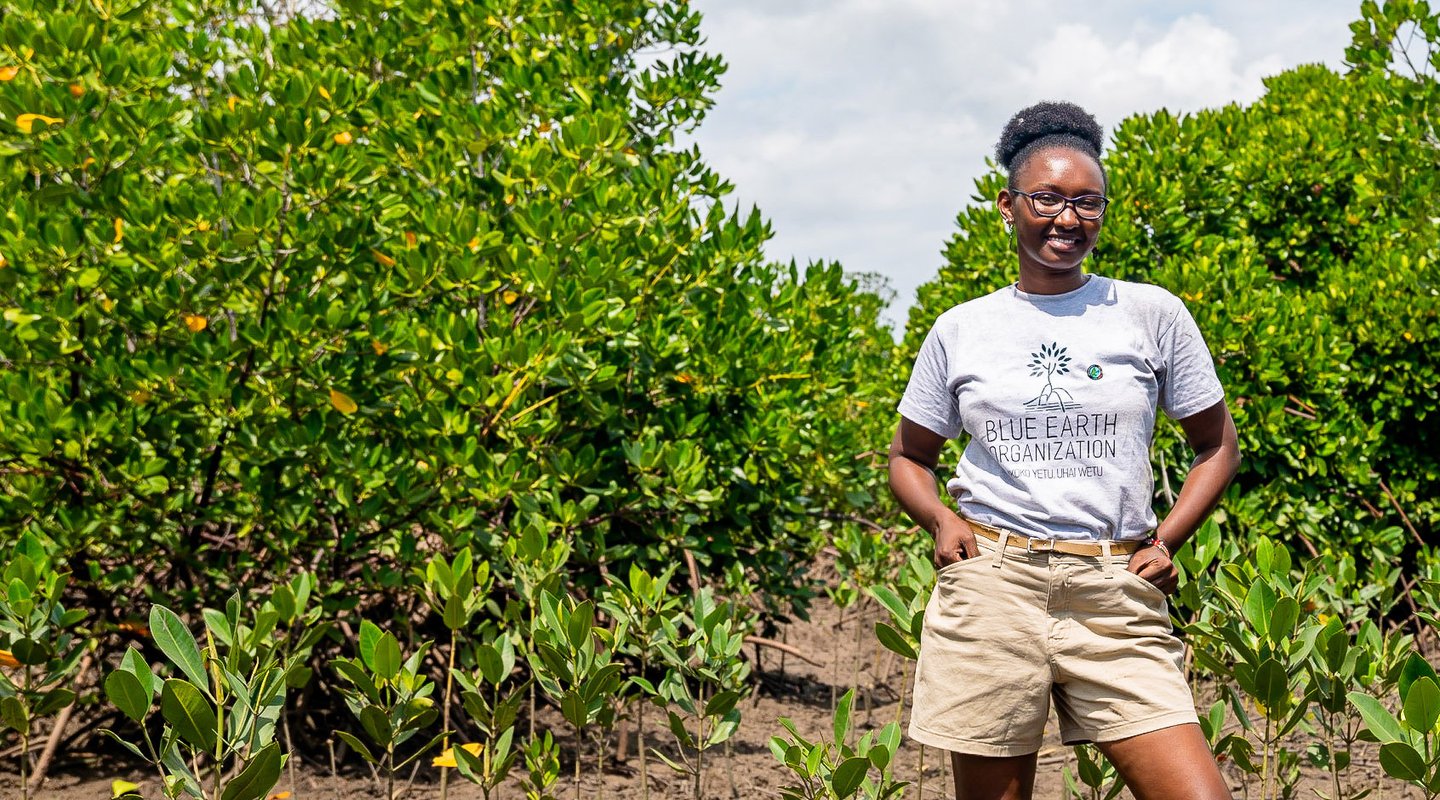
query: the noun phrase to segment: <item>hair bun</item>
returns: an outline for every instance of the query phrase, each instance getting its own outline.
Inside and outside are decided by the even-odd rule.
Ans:
[[[996,146],[996,155],[1000,164],[1007,172],[1011,171],[1017,157],[1029,146],[1049,137],[1063,137],[1057,144],[1082,145],[1098,160],[1104,141],[1104,132],[1093,116],[1077,105],[1066,102],[1040,102],[1019,111],[1007,123]]]

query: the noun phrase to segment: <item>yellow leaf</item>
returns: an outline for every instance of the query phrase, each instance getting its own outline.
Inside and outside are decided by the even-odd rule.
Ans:
[[[354,414],[358,409],[358,405],[347,395],[332,388],[329,392],[329,399],[331,404],[335,409],[343,414]]]
[[[472,253],[478,251],[480,245],[480,241],[478,236],[472,238],[467,244],[468,249],[470,249]]]
[[[343,131],[338,133],[334,134],[333,139],[336,144],[342,146],[351,144],[353,141],[353,135],[348,131]]]
[[[0,254],[0,270],[8,266],[8,261],[3,254]]]
[[[196,229],[201,232],[205,232],[210,230],[210,223],[206,219],[202,219],[197,221],[196,225]]]
[[[20,662],[13,656],[12,652],[8,650],[0,649],[0,666],[11,667],[17,667],[21,666]]]
[[[392,266],[396,263],[394,259],[372,248],[371,251],[378,262],[384,266]]]
[[[228,110],[232,112],[235,110],[238,101],[238,97],[233,95],[229,95],[227,99]]]
[[[372,339],[371,344],[372,349],[377,356],[383,356],[388,350],[390,346],[377,340]]]
[[[18,115],[15,119],[16,126],[24,133],[28,134],[32,132],[33,126],[37,120],[50,125],[61,123],[63,119],[32,113]]]
[[[92,157],[87,157],[82,163],[82,169],[87,168],[96,162],[96,159]]]
[[[405,238],[407,242],[407,246],[412,249],[416,246],[417,238],[414,232],[410,231],[405,231]]]
[[[72,97],[78,98],[84,95],[85,90],[82,84],[78,83],[70,83],[68,89]]]
[[[19,68],[14,66],[9,66],[7,67],[0,67],[0,82],[7,82],[13,80],[16,75],[18,74]]]
[[[432,759],[432,765],[438,767],[448,767],[453,768],[457,766],[456,763],[453,748],[446,748],[441,755]],[[480,756],[482,749],[482,745],[478,743],[468,743],[460,746],[466,751],[476,756]]]
[[[193,333],[198,333],[206,329],[208,325],[208,319],[203,316],[191,314],[183,314],[182,319],[186,327]]]
[[[123,780],[117,779],[112,781],[112,797],[117,797],[130,792],[134,792],[139,789],[139,784]]]
[[[514,193],[507,193],[504,198],[504,203],[507,205],[513,205],[516,199]]]
[[[463,374],[457,369],[446,370],[445,377],[451,384],[459,384],[463,378]]]
[[[324,86],[318,86],[317,89],[318,92],[324,99],[329,100],[331,99],[331,95],[328,91]]]
[[[291,796],[291,792],[287,790],[269,795],[269,800],[288,800]]]
[[[517,301],[519,294],[512,290],[507,290],[502,294],[502,298],[506,305],[510,305]]]
[[[123,237],[123,220],[117,217],[114,221],[114,234],[113,243],[118,243],[122,241]]]
[[[109,312],[113,310],[115,304],[113,300],[107,297],[101,300],[101,305],[104,311]]]

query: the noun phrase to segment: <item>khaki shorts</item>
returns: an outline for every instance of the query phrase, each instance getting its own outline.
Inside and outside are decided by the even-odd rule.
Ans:
[[[1067,744],[1112,741],[1198,720],[1183,669],[1183,643],[1173,635],[1166,598],[1160,590],[1125,568],[1129,555],[1112,555],[1108,567],[1103,558],[1053,553],[1030,553],[1010,546],[999,559],[995,542],[977,536],[979,555],[942,568],[926,611],[916,674],[909,734],[913,740],[950,751],[983,756],[1018,756],[1039,751],[1051,701],[1055,702],[1062,740]]]

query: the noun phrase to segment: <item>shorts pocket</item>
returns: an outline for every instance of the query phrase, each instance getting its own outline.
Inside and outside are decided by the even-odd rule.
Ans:
[[[979,561],[993,564],[993,552],[982,551],[968,558],[941,567],[937,572],[937,580],[944,577],[973,569]]]
[[[1164,592],[1152,583],[1137,574],[1125,569],[1123,565],[1117,563],[1113,565],[1114,569],[1120,573],[1124,579],[1139,587],[1151,600],[1151,605],[1158,605],[1162,608],[1168,609],[1168,598]]]

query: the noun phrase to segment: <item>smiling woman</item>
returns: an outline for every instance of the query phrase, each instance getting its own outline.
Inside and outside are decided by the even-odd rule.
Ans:
[[[1047,714],[1053,702],[1066,744],[1096,742],[1139,799],[1230,797],[1199,726],[1183,671],[1183,645],[1172,633],[1166,597],[1179,582],[1170,554],[1190,537],[1214,507],[1239,463],[1236,435],[1209,352],[1182,301],[1160,288],[1085,273],[1083,265],[1101,233],[1109,182],[1100,160],[1103,132],[1090,115],[1070,103],[1042,103],[1019,112],[1006,127],[996,151],[1010,178],[997,195],[998,210],[1011,235],[1018,271],[1016,283],[949,309],[937,319],[922,346],[899,408],[901,417],[890,451],[890,486],[906,512],[934,535],[938,580],[925,614],[909,734],[916,740],[951,751],[959,798],[1029,798]],[[1172,512],[1157,526],[1149,452],[1158,408],[1179,421],[1197,456]],[[937,498],[934,472],[946,440],[968,434],[969,440],[948,488],[957,509]]]

